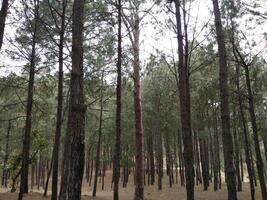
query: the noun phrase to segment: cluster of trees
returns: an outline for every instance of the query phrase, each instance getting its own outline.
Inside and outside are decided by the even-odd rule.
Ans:
[[[267,73],[266,68],[265,47],[260,50],[257,41],[250,42],[239,22],[256,23],[254,29],[266,22],[266,14],[260,10],[261,1],[256,1],[253,8],[244,1],[223,0],[220,5],[218,0],[210,0],[214,22],[208,22],[202,27],[192,20],[191,6],[196,6],[194,1],[177,0],[163,1],[120,0],[116,1],[52,0],[3,0],[0,15],[0,49],[3,45],[9,48],[2,49],[1,54],[12,60],[11,66],[19,62],[19,73],[15,71],[1,76],[0,87],[1,94],[0,98],[1,144],[0,150],[1,168],[1,186],[6,187],[10,186],[14,193],[19,186],[19,200],[34,186],[43,187],[46,196],[51,175],[52,189],[51,200],[80,200],[81,196],[83,179],[93,185],[92,196],[96,196],[99,177],[104,190],[106,170],[113,169],[112,184],[114,192],[114,200],[119,200],[119,184],[122,179],[122,187],[127,187],[129,175],[134,174],[135,193],[134,200],[144,200],[144,185],[156,185],[160,191],[163,187],[162,181],[165,170],[169,181],[169,187],[178,183],[186,187],[188,200],[194,200],[194,186],[201,184],[206,192],[212,183],[214,191],[219,190],[225,180],[227,187],[229,200],[237,200],[237,191],[242,191],[242,184],[248,178],[250,185],[251,200],[255,199],[255,188],[259,182],[262,200],[267,199],[266,182],[267,143],[266,126],[267,111],[266,102]],[[171,34],[175,34],[178,54],[167,54],[159,49],[142,63],[141,37],[144,25],[152,15],[168,16],[165,24]],[[15,30],[14,35],[3,40],[5,24],[8,19]],[[163,25],[155,17],[151,17],[157,24],[163,30]]]

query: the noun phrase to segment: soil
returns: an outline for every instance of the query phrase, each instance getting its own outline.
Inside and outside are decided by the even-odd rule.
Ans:
[[[186,195],[185,188],[180,186],[179,179],[178,184],[174,184],[172,188],[169,188],[168,181],[168,177],[164,174],[163,184],[163,188],[160,192],[157,188],[157,185],[149,186],[145,186],[145,200],[152,200],[186,200]],[[108,172],[105,178],[105,187],[102,191],[102,184],[99,179],[98,185],[97,196],[96,198],[92,198],[92,185],[90,188],[88,183],[84,179],[83,185],[82,200],[88,200],[92,199],[97,200],[113,200],[113,192],[111,188],[111,172]],[[218,191],[214,192],[213,189],[213,185],[212,182],[208,191],[203,191],[202,185],[196,186],[195,189],[195,200],[227,200],[227,190],[225,184],[222,185],[222,189]],[[133,199],[134,193],[134,188],[133,179],[131,175],[127,188],[120,188],[120,200],[129,200]],[[49,191],[47,197],[42,197],[43,190],[37,190],[35,187],[29,194],[25,195],[24,200],[50,200]],[[0,188],[0,200],[17,200],[18,194],[16,193],[9,193],[10,189],[6,189]],[[243,191],[238,193],[238,200],[250,200],[249,183],[243,183]],[[260,200],[260,190],[258,186],[256,189],[256,198],[254,199]],[[122,186],[122,183],[119,185]]]

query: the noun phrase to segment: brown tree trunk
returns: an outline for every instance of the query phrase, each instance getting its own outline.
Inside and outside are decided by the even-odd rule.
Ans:
[[[7,187],[8,175],[7,164],[9,157],[9,144],[10,138],[11,124],[11,120],[8,120],[8,125],[6,137],[5,155],[4,160],[3,167],[2,178],[1,185],[5,187],[5,188]]]
[[[103,154],[102,158],[103,156],[102,163],[102,175],[101,173],[102,177],[102,190],[104,190],[105,184],[106,169],[106,165],[105,154],[105,150],[103,150],[102,156]]]
[[[225,47],[223,27],[222,27],[220,11],[219,7],[218,0],[212,0],[213,4],[215,20],[216,33],[217,37],[218,48],[219,58],[219,66],[220,70],[219,79],[220,92],[221,106],[220,104],[221,110],[222,136],[224,152],[224,163],[227,183],[228,195],[228,200],[236,200],[237,198],[236,187],[236,183],[234,163],[233,141],[230,126],[230,117],[228,97],[228,89],[227,80],[228,80],[226,51]]]
[[[234,131],[234,136],[235,152],[235,166],[237,174],[237,189],[238,191],[242,191],[242,183],[240,171],[240,162],[239,158],[240,160],[239,151],[239,144],[237,135],[237,131],[235,127],[234,128],[233,133]]]
[[[202,173],[203,183],[204,191],[207,191],[208,190],[209,182],[209,169],[208,165],[207,154],[206,154],[208,146],[207,147],[207,142],[205,138],[201,139],[199,139],[200,149],[200,155],[201,161]]]
[[[220,152],[219,145],[220,147],[219,140],[218,130],[217,121],[217,113],[216,104],[213,104],[213,109],[214,127],[214,191],[217,191],[219,186],[219,182],[220,168]]]
[[[253,135],[254,144],[256,157],[256,163],[258,174],[260,185],[261,187],[262,199],[267,199],[267,193],[265,181],[264,170],[264,166],[262,158],[261,153],[258,135],[258,130],[257,125],[255,112],[254,105],[254,99],[252,91],[250,77],[249,70],[248,66],[241,57],[241,53],[237,52],[242,60],[244,62],[242,63],[245,70],[246,83],[247,87],[248,96],[249,106],[249,111],[251,120]]]
[[[26,111],[26,116],[25,129],[23,141],[22,163],[21,176],[20,185],[20,189],[19,193],[18,200],[22,200],[23,199],[23,195],[24,193],[28,193],[28,177],[29,165],[30,143],[31,139],[32,117],[32,107],[33,103],[34,85],[35,72],[36,46],[37,35],[39,15],[39,1],[36,1],[34,7],[34,22],[32,36],[31,56],[30,57],[30,68],[28,86],[27,102]]]
[[[156,104],[157,111],[156,122],[156,128],[155,133],[156,139],[155,137],[156,153],[157,164],[158,182],[158,190],[161,190],[162,188],[163,170],[163,153],[162,140],[161,125],[160,110],[160,101],[159,97],[157,97]]]
[[[81,192],[82,182],[84,171],[84,129],[86,106],[84,105],[83,78],[83,22],[84,4],[84,0],[74,0],[73,8],[72,39],[72,67],[70,85],[70,91],[68,123],[67,125],[71,143],[70,144],[70,161],[68,183],[68,200],[81,200]]]
[[[64,44],[65,26],[65,15],[67,0],[63,0],[62,3],[61,25],[59,36],[59,58],[58,63],[59,61],[58,78],[58,88],[57,107],[57,111],[56,128],[54,144],[53,151],[52,168],[53,166],[52,181],[52,189],[51,200],[57,200],[58,190],[58,165],[59,159],[60,145],[61,129],[62,125],[63,105],[63,66],[64,62],[63,53]]]
[[[179,75],[179,84],[180,106],[181,124],[182,134],[184,149],[183,155],[184,159],[185,173],[186,182],[187,200],[194,200],[194,171],[193,150],[192,134],[191,125],[190,97],[189,76],[188,55],[187,48],[188,50],[187,41],[187,26],[185,18],[185,12],[184,15],[184,23],[185,45],[185,49],[184,46],[182,28],[181,11],[181,5],[180,0],[175,0],[176,16],[176,23],[177,33],[178,47],[179,63],[178,61]]]
[[[133,30],[133,67],[134,93],[134,101],[135,123],[135,189],[134,200],[143,200],[144,198],[144,182],[143,178],[144,174],[143,157],[143,138],[142,119],[141,96],[140,70],[140,57],[139,59],[140,53],[140,43],[139,39],[140,35],[140,19],[138,14],[139,10],[139,6],[137,6],[136,11],[134,15],[133,24],[134,25]]]
[[[235,149],[234,155],[234,159],[236,172],[237,184],[237,191],[242,191],[242,182],[240,166],[240,151],[239,140],[237,126],[237,119],[235,105],[233,105],[233,124],[234,142],[234,147],[235,145],[234,151]]]
[[[35,183],[35,164],[32,163],[31,166],[31,189],[32,191]]]
[[[252,174],[254,181],[255,187],[257,187],[257,179],[255,170],[254,159],[253,154],[254,152],[252,150],[253,146],[252,148],[252,144],[249,144],[250,157],[252,169]]]
[[[93,154],[94,156],[93,152],[91,158],[91,162],[90,167],[91,165],[90,171],[89,184],[90,188],[91,187],[92,179],[93,169],[94,165],[94,161]]]
[[[115,148],[114,152],[113,171],[113,180],[114,184],[113,193],[113,200],[119,200],[119,188],[120,168],[121,147],[121,90],[122,86],[121,81],[122,76],[121,72],[122,64],[122,36],[121,29],[122,25],[121,0],[118,0],[117,11],[118,9],[118,39],[117,60],[117,78],[116,99],[116,133]]]
[[[195,175],[196,177],[195,178],[196,180],[195,181],[197,186],[199,183],[202,183],[200,168],[200,160],[199,149],[198,138],[197,133],[198,132],[194,131],[194,143],[195,149],[194,147],[195,155]]]
[[[2,3],[1,9],[0,12],[0,51],[3,43],[3,40],[5,25],[6,18],[8,9],[8,6],[9,0],[3,0]]]
[[[92,196],[95,197],[96,195],[97,187],[97,183],[99,171],[100,159],[100,148],[101,144],[102,130],[102,126],[103,118],[102,120],[103,114],[103,92],[104,82],[103,84],[104,78],[104,73],[102,70],[101,81],[101,86],[100,106],[100,115],[99,122],[98,137],[97,150],[96,154],[95,169],[95,176],[93,189]]]
[[[148,140],[148,148],[149,164],[149,171],[150,181],[151,185],[154,185],[155,181],[155,166],[153,145],[153,137],[152,132],[150,132]]]
[[[266,136],[264,137],[263,135],[263,139],[262,137],[264,146],[265,156],[266,162],[267,164],[267,137]]]
[[[241,180],[243,183],[244,179],[244,173],[243,162],[242,149],[240,151],[240,164],[241,176]],[[242,139],[242,138],[240,135],[239,141],[243,140]]]
[[[46,180],[44,190],[44,194],[43,195],[44,197],[47,196],[48,186],[51,174],[52,170],[53,156],[50,164],[50,167],[48,169],[47,179]]]

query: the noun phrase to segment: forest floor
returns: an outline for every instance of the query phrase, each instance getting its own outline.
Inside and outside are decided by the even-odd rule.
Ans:
[[[186,200],[186,192],[184,187],[181,187],[178,179],[178,184],[174,184],[172,188],[169,188],[168,182],[168,178],[165,174],[163,181],[163,188],[161,191],[157,190],[157,185],[151,186],[145,186],[145,200],[178,200]],[[96,198],[92,198],[92,185],[90,188],[85,179],[83,182],[83,187],[82,200],[92,200],[90,199],[99,200],[113,200],[113,192],[111,188],[111,173],[107,173],[105,180],[105,187],[102,191],[102,183],[98,182],[98,188]],[[213,185],[212,182],[208,191],[203,191],[203,187],[200,185],[195,187],[195,200],[227,200],[227,190],[225,184],[222,185],[222,189],[216,192],[213,191]],[[133,199],[134,191],[133,178],[129,177],[130,179],[127,188],[120,188],[120,200],[129,200]],[[25,196],[24,200],[50,200],[49,191],[47,197],[43,197],[42,192],[44,191],[35,189]],[[8,190],[0,188],[0,200],[17,200],[18,194],[16,193],[10,193]],[[243,183],[243,191],[238,193],[238,200],[250,200],[249,183]],[[258,186],[256,189],[256,198],[254,199],[260,200],[260,190]]]

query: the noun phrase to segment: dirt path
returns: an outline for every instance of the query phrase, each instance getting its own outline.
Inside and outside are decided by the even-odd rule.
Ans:
[[[163,187],[162,191],[158,191],[156,185],[152,186],[145,186],[145,200],[186,200],[185,193],[185,188],[181,187],[180,184],[176,184],[171,188],[168,187],[168,180],[166,175],[163,182]],[[212,183],[209,191],[204,192],[202,186],[195,186],[195,200],[227,200],[227,191],[225,185],[223,185],[222,190],[215,192],[212,189]],[[97,196],[94,200],[112,200],[113,194],[110,183],[111,179],[110,172],[105,180],[106,185],[104,190],[101,190],[101,183],[98,183],[98,187]],[[132,176],[127,187],[128,188],[120,188],[120,200],[129,200],[133,199],[134,193],[134,188]],[[39,191],[35,190],[26,195],[25,196],[24,200],[46,200],[50,199],[49,196],[44,198],[42,195],[42,190]],[[250,200],[249,185],[248,183],[243,183],[243,192],[238,192],[238,200]],[[5,190],[1,189],[0,192],[0,200],[17,200],[17,193],[10,193]],[[94,199],[91,197],[92,189],[86,181],[84,181],[83,186],[83,200],[87,200]],[[257,187],[256,192],[256,199],[259,200],[261,199],[260,194],[259,187]]]

